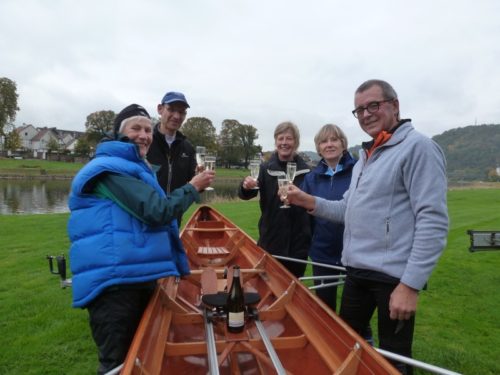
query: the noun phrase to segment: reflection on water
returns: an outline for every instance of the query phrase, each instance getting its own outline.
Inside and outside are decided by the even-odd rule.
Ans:
[[[71,181],[67,180],[0,180],[0,214],[31,214],[68,212],[67,201]]]
[[[0,214],[31,214],[58,213],[69,212],[67,204],[71,181],[67,180],[6,180],[0,179]],[[216,190],[202,193],[202,202],[207,203],[216,198],[228,199],[235,198],[237,194],[238,181],[222,181],[213,185]]]

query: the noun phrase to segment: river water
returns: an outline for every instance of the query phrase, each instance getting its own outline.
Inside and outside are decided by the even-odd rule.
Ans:
[[[8,179],[0,179],[0,214],[33,214],[60,213],[69,212],[67,205],[68,198],[71,182],[70,180],[44,180],[28,179],[24,180]],[[237,197],[237,191],[238,181],[233,180],[214,184],[215,191],[209,192],[205,192],[201,194],[202,202],[209,202],[214,199],[228,199]]]

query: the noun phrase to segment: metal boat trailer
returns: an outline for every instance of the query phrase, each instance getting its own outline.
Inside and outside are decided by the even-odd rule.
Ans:
[[[309,277],[303,277],[299,278],[300,281],[313,280],[320,280],[325,281],[334,280],[338,280],[338,281],[326,283],[322,282],[320,285],[308,287],[310,290],[329,287],[343,284],[345,280],[345,274],[346,270],[345,267],[331,265],[327,264],[301,260],[293,258],[273,255],[273,257],[282,260],[293,262],[320,266],[325,268],[329,268],[333,270],[344,272],[344,274],[331,276]],[[411,366],[425,370],[431,373],[443,375],[461,375],[459,373],[420,361],[381,349],[377,348],[373,348],[378,352],[385,357]],[[497,233],[497,237],[500,241],[500,232],[493,232]],[[500,244],[498,246],[500,250]]]
[[[500,250],[500,231],[471,230],[468,230],[467,233],[470,237],[470,245],[469,250],[470,252],[485,251],[489,251]]]

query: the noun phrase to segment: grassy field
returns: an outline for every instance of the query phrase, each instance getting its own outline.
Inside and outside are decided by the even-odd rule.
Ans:
[[[0,158],[0,175],[23,175],[28,176],[61,175],[67,175],[71,176],[76,174],[83,165],[82,163],[70,163],[32,159],[26,159],[18,160],[6,158]],[[218,178],[242,178],[249,175],[249,171],[245,169],[234,169],[216,168],[216,174]]]
[[[19,160],[4,158],[0,158],[0,174],[12,174],[33,176],[50,174],[53,175],[74,175],[84,165],[81,163],[74,163],[54,162],[45,160],[31,159],[25,159]]]
[[[97,359],[87,322],[87,311],[71,308],[71,289],[59,289],[59,278],[49,274],[46,255],[67,254],[69,243],[66,234],[67,214],[0,216],[0,312],[0,374],[95,374]],[[500,189],[495,189],[449,191],[449,206],[451,225],[447,248],[430,280],[428,290],[420,294],[414,345],[415,358],[465,374],[500,375],[500,324],[498,319],[500,308],[500,252],[470,253],[467,229],[500,230]],[[257,200],[245,202],[218,203],[213,205],[256,239],[257,233],[256,226],[259,214]]]

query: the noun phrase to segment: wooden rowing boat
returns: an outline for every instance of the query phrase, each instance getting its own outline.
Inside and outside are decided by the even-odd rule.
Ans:
[[[143,316],[121,372],[123,374],[293,374],[399,374],[388,362],[283,267],[280,263],[258,246],[252,239],[225,217],[209,206],[202,206],[191,216],[180,236],[188,255],[192,272],[189,276],[179,280],[173,277],[160,280],[156,291]],[[224,297],[223,291],[230,285],[231,273],[226,271],[236,264],[240,266],[244,290],[249,303],[244,332],[239,334],[229,333],[226,328],[224,309],[215,300],[220,302]]]

